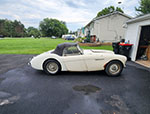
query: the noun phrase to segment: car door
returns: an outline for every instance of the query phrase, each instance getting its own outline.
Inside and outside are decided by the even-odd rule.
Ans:
[[[62,59],[64,63],[67,68],[68,71],[87,71],[87,67],[85,62],[83,56],[76,47],[70,47],[65,49],[64,48]]]
[[[88,71],[94,71],[103,70],[104,68],[104,62],[105,60],[103,54],[87,54],[89,55],[84,55],[84,57],[83,57],[85,62],[87,66]]]

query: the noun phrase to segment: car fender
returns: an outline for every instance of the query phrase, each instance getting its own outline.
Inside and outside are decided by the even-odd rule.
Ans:
[[[53,55],[50,56],[52,57],[46,57],[42,62],[42,70],[43,68],[44,61],[45,62],[48,60],[55,60],[59,62],[61,66],[61,71],[67,71],[66,65],[64,63],[62,59],[62,58],[57,55],[53,54]]]
[[[62,72],[63,71],[66,71],[66,67],[62,60],[61,56],[55,55],[57,54],[52,54],[51,52],[51,54],[48,52],[44,52],[46,53],[43,53],[37,56],[33,57],[31,61],[30,62],[31,66],[36,69],[39,70],[43,70],[43,65],[46,60],[52,59],[56,60],[60,63],[61,67]]]
[[[125,64],[127,60],[127,58],[125,56],[121,55],[114,54],[113,56],[105,56],[105,59],[103,69],[104,70],[107,64],[112,61],[120,61],[122,63],[123,67],[127,66]]]

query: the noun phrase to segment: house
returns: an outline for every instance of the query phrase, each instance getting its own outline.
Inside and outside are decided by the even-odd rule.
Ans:
[[[85,30],[84,35],[87,36],[89,35],[93,35],[94,25],[94,19],[88,23],[84,28]]]
[[[84,31],[84,27],[82,27],[82,28],[77,30],[77,37],[85,37]]]
[[[131,19],[131,17],[123,13],[119,12],[115,12],[102,16],[95,18],[91,21],[84,27],[85,29],[85,35],[86,37],[89,33],[91,37],[92,36],[95,35],[98,40],[99,38],[99,41],[104,42],[108,42],[121,41],[119,40],[125,38],[125,34],[126,28],[123,27],[125,24],[127,20]]]
[[[143,57],[145,54],[150,61],[150,14],[146,14],[148,15],[145,15],[131,19],[126,22],[127,26],[127,32],[126,30],[125,40],[131,42],[129,43],[133,44],[132,51],[131,49],[130,53],[131,51],[130,56],[132,60],[133,61],[137,61],[135,60],[141,59],[142,55]],[[149,63],[150,65],[150,62]]]

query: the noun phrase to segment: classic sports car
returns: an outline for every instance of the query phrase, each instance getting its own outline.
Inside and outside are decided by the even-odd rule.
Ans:
[[[126,61],[127,59],[125,56],[114,54],[115,53],[111,51],[101,50],[82,50],[77,43],[62,43],[57,46],[55,50],[51,50],[47,52],[41,54],[32,58],[32,59],[30,62],[31,66],[35,69],[40,70],[44,70],[46,73],[51,74],[55,74],[61,71],[96,71],[105,70],[106,74],[110,76],[119,76],[125,66]]]

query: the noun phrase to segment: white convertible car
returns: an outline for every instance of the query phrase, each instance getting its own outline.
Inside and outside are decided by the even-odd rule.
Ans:
[[[127,59],[125,56],[114,54],[114,52],[105,50],[82,50],[77,43],[62,43],[57,46],[55,50],[51,50],[47,52],[41,54],[32,58],[30,62],[31,66],[35,69],[40,70],[44,70],[46,73],[51,74],[55,74],[61,71],[75,71],[79,72],[86,71],[96,71],[105,70],[106,74],[110,76],[119,76],[125,66],[126,61]]]

